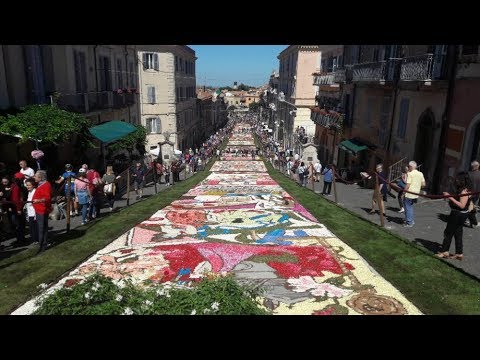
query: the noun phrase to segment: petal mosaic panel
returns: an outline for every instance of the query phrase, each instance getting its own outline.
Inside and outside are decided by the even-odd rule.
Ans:
[[[187,284],[202,278],[206,272],[233,273],[238,282],[260,286],[264,289],[263,305],[275,314],[310,314],[319,315],[350,314],[420,314],[419,310],[397,290],[370,267],[358,254],[339,239],[285,191],[269,176],[263,162],[245,159],[241,161],[217,161],[206,179],[168,206],[159,210],[86,261],[53,287],[63,286],[65,282],[75,280],[97,271],[116,279],[128,278],[140,284],[148,280],[162,283],[169,282]],[[246,124],[238,124],[227,146],[245,145],[255,148],[252,135],[241,130],[250,126]],[[29,313],[34,308],[31,300],[15,313]]]

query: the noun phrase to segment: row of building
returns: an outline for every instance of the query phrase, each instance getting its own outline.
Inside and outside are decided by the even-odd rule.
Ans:
[[[226,122],[228,105],[222,98],[206,100],[197,98],[196,77],[196,54],[190,47],[179,45],[0,45],[0,110],[17,109],[30,104],[39,104],[55,102],[63,109],[83,114],[94,125],[116,120],[147,127],[147,150],[153,150],[160,146],[165,159],[171,158],[175,149],[181,150],[200,145],[202,141]],[[72,158],[72,148],[65,143],[58,152],[60,161],[66,161]],[[2,144],[0,150],[5,154],[11,152]]]
[[[420,164],[431,191],[448,187],[449,178],[459,171],[468,169],[471,161],[480,157],[480,103],[477,99],[480,92],[480,58],[478,45],[291,45],[279,54],[279,72],[271,75],[263,117],[267,119],[277,139],[286,147],[314,158],[314,153],[322,163],[335,163],[338,168],[372,170],[377,162],[387,164],[392,179],[398,176],[403,166],[412,158]]]

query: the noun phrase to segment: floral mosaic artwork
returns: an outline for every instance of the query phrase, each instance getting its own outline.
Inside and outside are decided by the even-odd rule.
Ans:
[[[261,172],[266,173],[266,167],[262,161],[253,161],[250,157],[250,161],[235,160],[227,161],[216,161],[210,170],[213,172]]]
[[[168,206],[157,211],[148,219],[137,225],[79,266],[47,291],[77,281],[97,271],[116,280],[129,279],[138,284],[169,283],[188,285],[198,281],[209,273],[232,273],[238,282],[261,287],[264,291],[262,298],[263,306],[274,314],[342,315],[347,314],[420,314],[419,310],[397,290],[370,267],[358,254],[339,239],[274,181],[267,173],[263,161],[216,161],[207,178]],[[253,146],[253,137],[249,134],[234,134],[231,139]],[[14,313],[31,313],[34,309],[33,299]],[[239,128],[249,127],[242,123]]]

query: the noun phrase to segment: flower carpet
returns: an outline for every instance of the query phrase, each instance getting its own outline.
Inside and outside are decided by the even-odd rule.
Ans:
[[[95,254],[46,291],[77,282],[97,271],[116,280],[129,279],[138,284],[161,283],[188,285],[211,273],[232,274],[238,282],[263,288],[262,304],[274,314],[311,314],[315,315],[380,314],[391,315],[420,314],[419,310],[363,260],[356,252],[340,240],[285,191],[268,174],[262,161],[216,161],[207,178],[168,206],[161,209]],[[233,133],[229,143],[245,143],[248,147],[255,143],[251,134],[237,135]],[[35,308],[33,299],[14,312],[20,314],[32,313]],[[240,123],[239,128],[250,127]]]

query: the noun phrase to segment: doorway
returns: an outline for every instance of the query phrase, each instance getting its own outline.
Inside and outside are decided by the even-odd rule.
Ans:
[[[427,109],[420,117],[417,127],[417,134],[415,144],[414,159],[417,163],[419,167],[421,165],[420,171],[423,173],[426,180],[431,179],[430,170],[435,170],[435,161],[433,157],[434,153],[433,147],[434,131],[435,124],[434,115],[431,109]]]

